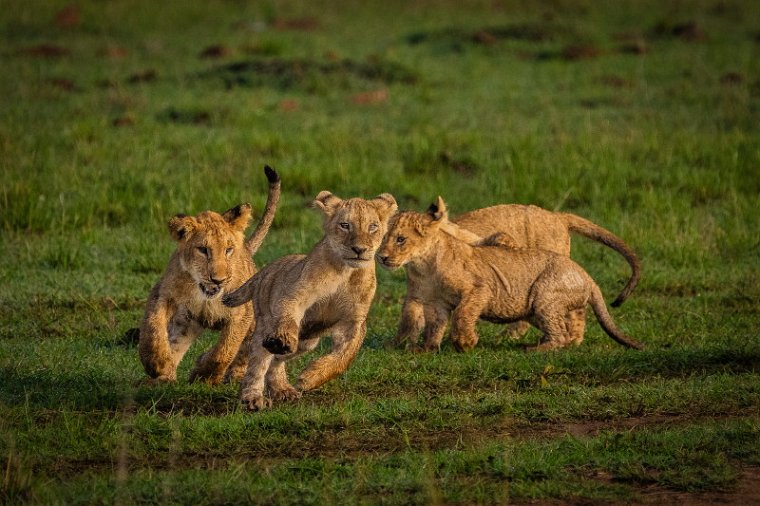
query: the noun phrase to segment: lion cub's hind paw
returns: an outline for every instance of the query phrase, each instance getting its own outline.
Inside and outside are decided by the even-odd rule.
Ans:
[[[245,398],[241,398],[241,402],[244,408],[249,411],[260,411],[264,409],[270,408],[272,405],[272,400],[262,395],[258,395]]]
[[[269,393],[273,401],[282,402],[288,402],[297,400],[302,397],[302,393],[296,389],[292,387],[289,387],[281,389],[275,390],[271,390]]]

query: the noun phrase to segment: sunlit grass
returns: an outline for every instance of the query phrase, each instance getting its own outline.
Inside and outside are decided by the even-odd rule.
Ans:
[[[758,466],[760,243],[760,144],[757,118],[760,107],[757,6],[743,2],[617,2],[614,7],[578,2],[340,2],[327,6],[298,2],[110,3],[77,1],[73,20],[55,21],[66,2],[13,0],[0,11],[0,178],[0,503],[350,503],[504,503],[511,499],[629,500],[648,485],[683,493],[733,491],[743,466]],[[344,197],[393,193],[402,209],[422,210],[441,194],[455,213],[499,203],[523,203],[583,215],[622,236],[640,256],[644,274],[633,296],[612,315],[625,331],[648,346],[643,353],[622,350],[589,318],[586,342],[577,349],[526,355],[520,346],[539,337],[534,330],[520,342],[510,341],[496,325],[480,324],[481,341],[472,353],[458,355],[446,340],[440,355],[420,355],[389,349],[404,292],[404,273],[381,271],[364,347],[348,372],[297,402],[252,415],[240,409],[235,384],[212,388],[186,382],[193,361],[216,337],[206,332],[181,366],[177,385],[146,387],[135,347],[122,336],[140,320],[148,291],[161,273],[174,246],[165,226],[170,216],[250,202],[258,216],[266,198],[265,163],[282,175],[283,193],[274,226],[255,260],[262,266],[284,254],[307,251],[320,237],[320,218],[307,204],[324,188]],[[601,244],[574,238],[572,255],[592,274],[610,301],[630,275],[625,261]]]

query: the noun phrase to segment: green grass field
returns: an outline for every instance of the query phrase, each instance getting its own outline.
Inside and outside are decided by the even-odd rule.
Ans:
[[[730,0],[590,2],[586,0],[254,2],[219,0],[199,2],[6,1],[0,15],[0,503],[121,504],[343,504],[605,503],[690,504],[694,501],[760,502],[760,25],[760,3]],[[526,355],[520,345],[538,338],[534,330],[520,343],[504,338],[498,325],[480,324],[481,341],[473,352],[458,355],[447,340],[440,354],[414,354],[386,346],[395,332],[405,287],[403,272],[378,271],[379,284],[363,350],[347,373],[298,401],[255,414],[239,408],[236,385],[213,387],[186,382],[192,362],[217,337],[209,331],[190,349],[175,385],[147,387],[135,347],[122,336],[139,322],[149,289],[160,275],[174,246],[165,225],[171,216],[251,202],[258,215],[266,197],[265,163],[282,175],[283,193],[275,224],[255,260],[261,266],[284,254],[307,251],[321,236],[320,217],[307,206],[321,189],[346,197],[391,192],[402,209],[422,210],[440,193],[455,213],[499,203],[528,203],[582,215],[619,234],[640,256],[644,275],[632,298],[611,314],[627,333],[648,346],[644,352],[627,351],[608,338],[590,317],[585,344],[575,349]],[[630,273],[624,259],[600,244],[577,238],[572,252],[612,300]]]

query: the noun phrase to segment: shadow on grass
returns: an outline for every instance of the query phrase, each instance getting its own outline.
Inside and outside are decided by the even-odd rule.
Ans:
[[[58,372],[52,369],[32,371],[21,371],[11,367],[5,367],[0,370],[0,402],[10,406],[27,406],[37,409],[80,409],[84,410],[101,409],[115,410],[123,406],[126,393],[125,383],[101,371],[90,370],[79,373],[68,372]]]

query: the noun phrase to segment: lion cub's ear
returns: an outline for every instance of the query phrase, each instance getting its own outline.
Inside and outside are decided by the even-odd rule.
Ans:
[[[179,241],[189,238],[195,230],[197,223],[195,218],[182,214],[178,214],[169,221],[168,225],[170,233],[174,240]]]
[[[445,202],[443,200],[440,196],[437,196],[436,202],[432,203],[428,209],[428,213],[431,218],[435,221],[445,221],[448,217],[448,213]]]
[[[398,206],[394,197],[388,193],[382,193],[371,201],[383,220],[386,220],[398,210]]]
[[[252,216],[252,211],[251,206],[247,203],[243,203],[224,212],[222,216],[235,230],[243,231],[247,228]]]
[[[315,198],[312,204],[313,207],[319,209],[324,215],[328,217],[332,216],[338,207],[343,201],[342,199],[334,195],[328,191],[321,191]]]

